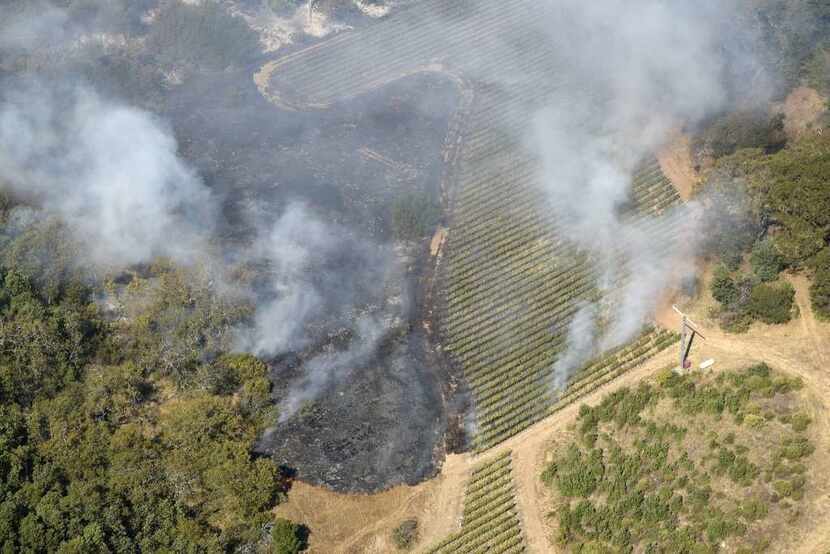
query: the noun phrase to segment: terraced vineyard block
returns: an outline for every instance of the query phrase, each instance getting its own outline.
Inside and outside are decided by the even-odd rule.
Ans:
[[[521,526],[516,507],[514,486],[512,478],[512,460],[510,451],[506,451],[475,468],[467,484],[465,494],[461,530],[449,536],[429,550],[430,554],[512,553],[525,551],[525,544]]]

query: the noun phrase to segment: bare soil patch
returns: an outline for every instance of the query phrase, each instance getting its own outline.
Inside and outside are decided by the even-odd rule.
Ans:
[[[657,156],[662,171],[676,187],[681,198],[685,201],[690,199],[700,179],[699,174],[695,171],[692,156],[691,144],[689,136],[677,130],[671,137],[665,146],[659,151]]]
[[[288,503],[278,506],[275,511],[277,516],[305,522],[312,530],[309,547],[309,553],[386,553],[396,551],[391,539],[392,530],[403,520],[413,518],[418,520],[419,538],[417,548],[425,548],[460,528],[460,519],[465,485],[472,467],[470,455],[448,455],[438,478],[413,486],[397,486],[383,492],[370,495],[337,493],[324,488],[297,482],[291,490]]]
[[[785,115],[784,126],[788,138],[792,140],[797,139],[809,132],[819,131],[815,125],[826,110],[826,100],[816,90],[809,87],[798,87],[792,91],[782,103],[775,106],[774,110]]]
[[[692,318],[703,326],[707,340],[698,344],[692,351],[693,367],[709,357],[715,359],[714,371],[740,368],[752,363],[764,361],[776,370],[792,376],[799,376],[804,382],[805,410],[814,422],[810,431],[810,438],[816,446],[816,451],[810,462],[810,479],[812,486],[805,497],[802,518],[792,526],[791,532],[772,545],[771,551],[785,553],[801,552],[805,553],[826,552],[830,549],[830,476],[830,411],[827,406],[830,395],[830,374],[826,365],[826,346],[830,341],[830,324],[816,320],[813,316],[807,291],[808,282],[802,275],[787,275],[796,290],[796,300],[800,313],[799,318],[785,325],[768,325],[756,322],[746,334],[731,334],[721,331],[707,315],[714,302],[706,290],[699,301],[687,307]]]

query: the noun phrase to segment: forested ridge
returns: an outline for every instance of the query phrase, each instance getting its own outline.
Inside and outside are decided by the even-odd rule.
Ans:
[[[28,208],[5,203],[0,274],[0,542],[3,552],[220,552],[243,546],[266,548],[272,516],[268,511],[282,499],[285,487],[278,467],[270,459],[253,459],[250,452],[254,442],[274,416],[266,365],[249,354],[222,354],[217,342],[229,324],[245,313],[245,309],[218,304],[192,284],[200,281],[164,264],[144,269],[143,277],[129,272],[108,283],[110,290],[122,289],[120,299],[137,298],[129,319],[107,317],[106,303],[68,256],[51,255],[55,252],[71,252],[72,245],[60,240],[59,224],[46,221],[18,234],[9,231]]]

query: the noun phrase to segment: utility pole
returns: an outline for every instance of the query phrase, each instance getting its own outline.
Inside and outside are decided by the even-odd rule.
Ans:
[[[694,338],[699,335],[704,340],[706,339],[698,329],[696,324],[690,320],[686,314],[680,311],[677,307],[673,305],[672,309],[681,316],[680,333],[681,338],[679,356],[679,372],[682,373],[686,370],[691,368],[691,363],[688,359],[689,354]]]

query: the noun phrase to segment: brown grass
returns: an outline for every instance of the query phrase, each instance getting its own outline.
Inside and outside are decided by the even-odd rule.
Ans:
[[[700,177],[693,167],[690,137],[678,130],[672,133],[666,144],[657,154],[658,161],[663,172],[675,186],[681,198],[685,201],[690,199],[700,181]]]
[[[808,133],[818,131],[814,126],[826,109],[826,100],[814,89],[807,87],[798,87],[791,92],[783,102],[774,106],[773,110],[778,113],[785,113],[784,127],[788,138],[792,140],[798,139]]]

